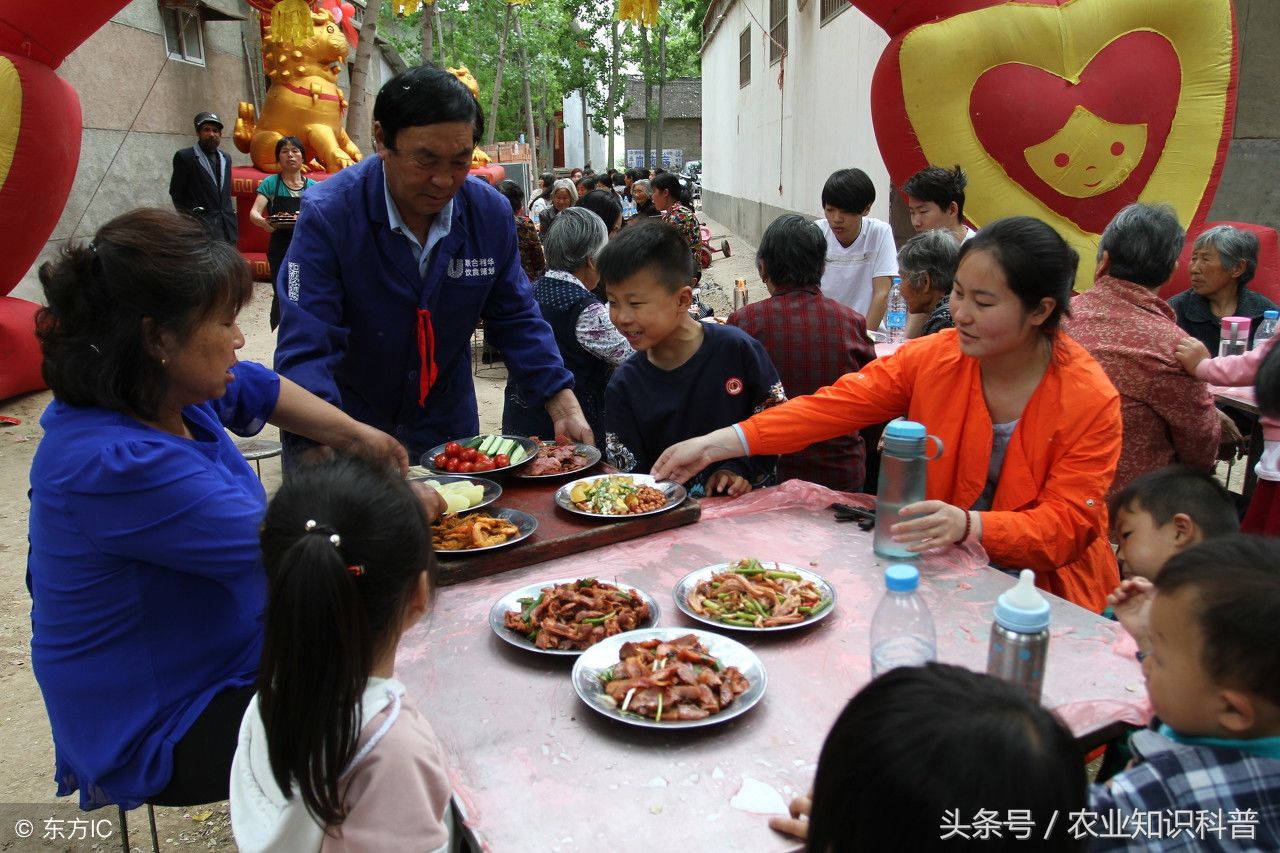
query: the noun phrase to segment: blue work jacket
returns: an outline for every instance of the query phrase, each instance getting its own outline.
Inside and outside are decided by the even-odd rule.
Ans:
[[[532,405],[543,405],[550,396],[573,385],[572,374],[564,367],[551,329],[542,317],[520,263],[513,220],[507,200],[482,180],[470,177],[454,197],[450,230],[433,249],[424,278],[407,239],[392,231],[388,220],[382,160],[373,155],[306,192],[292,242],[276,284],[282,312],[275,358],[275,370],[363,422],[394,435],[408,448],[413,463],[423,451],[441,442],[478,433],[479,425],[471,367],[471,336],[482,318],[486,339],[502,353],[510,375]],[[437,372],[428,384],[422,381],[433,365]]]

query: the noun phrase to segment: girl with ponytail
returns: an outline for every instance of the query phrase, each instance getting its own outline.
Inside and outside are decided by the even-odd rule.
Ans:
[[[398,850],[447,850],[451,835],[450,792],[441,749],[431,729],[392,674],[400,636],[427,611],[436,571],[427,516],[417,492],[399,475],[354,458],[341,456],[291,475],[269,505],[260,536],[269,583],[264,642],[257,692],[245,712],[231,774],[232,825],[241,851]]]

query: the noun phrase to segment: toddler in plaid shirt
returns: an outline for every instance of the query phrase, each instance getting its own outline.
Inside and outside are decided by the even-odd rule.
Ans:
[[[1280,850],[1280,644],[1280,544],[1275,539],[1237,535],[1212,539],[1172,555],[1156,578],[1145,624],[1138,624],[1134,634],[1146,634],[1149,652],[1140,652],[1152,706],[1163,723],[1158,731],[1140,731],[1130,741],[1138,762],[1106,783],[1090,788],[1090,810],[1098,821],[1090,829],[1093,850]]]

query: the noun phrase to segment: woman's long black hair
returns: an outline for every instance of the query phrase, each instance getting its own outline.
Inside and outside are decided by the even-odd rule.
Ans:
[[[340,824],[345,817],[338,783],[357,749],[361,723],[361,699],[377,657],[398,640],[409,603],[424,571],[432,584],[435,568],[428,522],[422,504],[413,488],[399,474],[357,458],[341,456],[291,474],[269,505],[260,536],[270,587],[258,691],[273,776],[282,791],[299,793],[310,811],[327,826]]]

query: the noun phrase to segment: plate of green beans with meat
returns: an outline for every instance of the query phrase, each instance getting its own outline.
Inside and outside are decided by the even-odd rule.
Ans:
[[[742,631],[768,632],[789,630],[810,625],[824,618],[834,610],[836,594],[834,588],[818,574],[789,564],[744,557],[736,562],[710,565],[689,573],[678,582],[672,593],[678,608],[692,619],[712,626]]]

